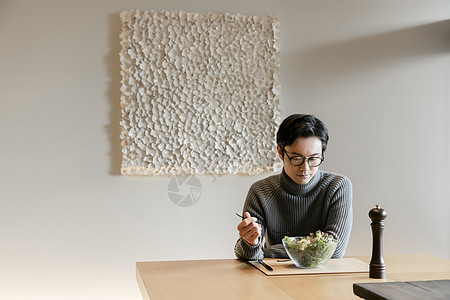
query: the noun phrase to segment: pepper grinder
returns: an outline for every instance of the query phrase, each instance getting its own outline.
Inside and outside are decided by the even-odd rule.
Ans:
[[[369,278],[384,279],[385,277],[385,265],[383,257],[383,249],[382,242],[384,225],[383,221],[387,215],[386,211],[377,204],[375,208],[371,209],[369,213],[369,216],[372,221],[371,225],[372,231],[373,240],[372,249],[372,255],[369,267]]]

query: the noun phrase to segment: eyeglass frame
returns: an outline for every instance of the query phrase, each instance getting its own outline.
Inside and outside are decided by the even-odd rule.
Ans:
[[[324,154],[322,150],[322,157],[308,157],[308,158],[301,155],[295,155],[291,157],[289,156],[284,148],[282,148],[283,153],[286,154],[286,155],[290,162],[292,166],[298,167],[304,164],[306,160],[308,163],[309,167],[314,168],[314,167],[318,167],[323,163],[324,159]],[[298,165],[294,165],[292,162],[292,159],[299,157],[303,158],[303,162]],[[319,159],[321,160],[319,164],[315,166],[311,166],[310,161],[312,159]]]

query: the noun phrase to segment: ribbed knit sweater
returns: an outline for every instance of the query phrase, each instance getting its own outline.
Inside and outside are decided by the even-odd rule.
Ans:
[[[254,246],[240,237],[235,246],[235,254],[238,259],[257,260],[266,257],[288,258],[281,241],[284,236],[306,236],[318,230],[332,234],[339,241],[332,258],[339,258],[343,256],[347,245],[352,225],[352,185],[350,180],[345,176],[319,170],[307,184],[301,185],[294,182],[284,171],[280,174],[271,176],[256,182],[250,187],[243,209],[243,213],[248,212],[262,224],[262,233],[258,244]]]

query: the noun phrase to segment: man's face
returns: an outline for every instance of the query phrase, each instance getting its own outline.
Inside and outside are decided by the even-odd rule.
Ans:
[[[279,146],[277,147],[279,156],[283,160],[284,164],[284,169],[286,173],[295,183],[300,184],[307,184],[318,171],[319,167],[310,167],[308,163],[308,158],[315,157],[322,157],[322,145],[321,140],[317,137],[298,137],[291,145],[285,146],[284,150],[287,155],[283,155],[282,150]],[[303,164],[299,166],[293,166],[288,157],[298,157],[300,156],[306,158]]]

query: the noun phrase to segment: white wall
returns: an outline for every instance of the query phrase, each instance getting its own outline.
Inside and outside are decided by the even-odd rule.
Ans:
[[[347,174],[354,183],[354,225],[347,255],[371,255],[370,221],[366,213],[376,204],[380,204],[388,211],[384,243],[385,253],[428,253],[450,258],[449,231],[449,98],[450,2],[435,0],[256,1],[174,0],[147,1],[91,0],[66,1],[38,0],[1,0],[0,5],[0,139],[1,143],[0,204],[0,299],[140,299],[135,273],[135,261],[219,258],[232,258],[238,218],[233,213],[240,211],[249,185],[261,177],[229,176],[214,178],[210,176],[198,177],[202,185],[202,196],[196,205],[186,208],[177,207],[169,200],[167,192],[168,177],[143,178],[119,176],[120,157],[119,54],[120,11],[133,8],[195,11],[204,12],[279,15],[281,20],[282,98],[283,117],[294,112],[314,113],[329,125],[331,138],[323,169]]]

